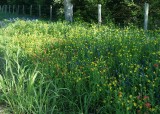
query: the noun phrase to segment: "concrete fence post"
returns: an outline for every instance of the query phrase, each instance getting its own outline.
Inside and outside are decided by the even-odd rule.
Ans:
[[[52,9],[52,5],[50,5],[50,20],[52,20],[52,11],[53,13]]]
[[[15,5],[13,5],[13,15],[15,11]]]
[[[41,5],[39,5],[39,17],[41,17]]]
[[[101,6],[103,5],[99,4],[98,5],[98,22],[100,26],[102,21],[101,14]]]
[[[19,13],[20,6],[18,4],[17,13],[18,15]]]
[[[148,20],[149,8],[149,4],[147,3],[145,3],[144,8],[144,30],[148,30]]]
[[[73,22],[73,4],[71,4],[71,0],[64,0],[64,6],[65,16],[65,20],[70,21],[68,22]]]
[[[9,13],[11,13],[11,5],[9,5]]]
[[[32,5],[30,5],[30,16],[32,16]]]
[[[7,13],[7,5],[5,5],[5,13]]]
[[[23,16],[25,13],[25,6],[23,4],[22,9]]]

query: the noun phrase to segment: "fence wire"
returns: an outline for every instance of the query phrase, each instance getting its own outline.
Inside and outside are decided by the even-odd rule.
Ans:
[[[52,10],[49,5],[1,5],[0,7],[0,11],[2,12],[16,14],[24,15],[28,15],[33,16],[39,18],[53,19],[58,18],[58,15],[61,14],[61,17],[64,16],[64,11],[62,7],[60,10],[56,10],[56,9],[54,6]],[[105,23],[111,22],[115,23],[120,26],[125,26],[132,23],[133,24],[143,28],[144,23],[144,19],[143,12],[139,12],[141,13],[138,15],[132,16],[128,15],[126,16],[124,11],[124,15],[120,15],[115,12],[112,12],[112,16],[110,13],[109,15],[109,12],[102,10],[101,13],[102,20],[102,24],[107,24]],[[73,7],[73,16],[74,21],[77,21],[79,18],[90,22],[98,22],[98,5],[95,5],[91,7],[89,6],[80,6],[82,7],[77,6]],[[160,17],[158,13],[157,15],[155,11],[154,13],[150,14],[149,15],[149,21],[148,25],[149,29],[156,29],[160,28]]]

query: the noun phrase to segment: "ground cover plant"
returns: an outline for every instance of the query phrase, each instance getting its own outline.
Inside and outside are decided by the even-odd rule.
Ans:
[[[160,63],[160,31],[158,30],[146,32],[133,26],[122,28],[116,27],[112,24],[99,27],[95,24],[77,23],[72,24],[65,22],[47,22],[36,20],[28,20],[18,19],[13,22],[8,22],[7,26],[0,28],[0,47],[1,67],[0,71],[1,79],[1,102],[9,107],[9,111],[16,114],[29,113],[38,114],[36,113],[45,114],[51,113],[72,114],[82,113],[87,114],[91,113],[98,114],[129,114],[131,113],[136,114],[151,113],[155,114],[160,112],[160,94],[160,71],[159,67]]]

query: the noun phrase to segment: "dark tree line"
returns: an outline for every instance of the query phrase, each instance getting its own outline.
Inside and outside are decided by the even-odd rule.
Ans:
[[[96,14],[97,16],[97,5],[98,3],[102,4],[102,12],[103,22],[105,22],[110,19],[114,22],[118,24],[124,24],[133,23],[138,25],[143,24],[144,12],[144,3],[149,3],[150,7],[149,13],[151,25],[153,24],[157,24],[158,26],[158,20],[160,20],[160,0],[72,0],[72,4],[73,3],[75,7],[74,9],[76,13],[75,14],[76,16],[74,17],[79,17],[77,16],[83,17],[83,21],[84,20],[92,21],[92,19],[96,20],[97,19]],[[88,17],[92,17],[88,19]]]
[[[160,0],[71,0],[71,1],[74,6],[74,19],[84,20],[89,22],[93,21],[97,21],[97,4],[102,4],[102,14],[103,22],[106,22],[106,20],[111,20],[116,23],[138,23],[136,24],[142,23],[143,19],[144,5],[145,2],[148,2],[150,5],[150,15],[151,19],[149,20],[153,20],[157,21],[160,17]],[[46,6],[53,5],[53,10],[55,15],[58,16],[63,16],[64,10],[64,0],[0,0],[0,4],[21,5],[41,5]],[[44,10],[44,14],[46,10]]]

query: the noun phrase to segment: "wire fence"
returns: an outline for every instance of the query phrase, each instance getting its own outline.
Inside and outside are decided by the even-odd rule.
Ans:
[[[4,13],[16,14],[21,15],[26,15],[35,17],[44,18],[52,20],[55,18],[56,14],[54,10],[53,11],[53,7],[51,4],[50,6],[46,5],[0,5],[0,11]]]
[[[145,26],[144,23],[144,21],[148,20],[147,21],[145,24],[147,24],[146,26],[150,29],[156,29],[160,27],[160,19],[155,17],[155,13],[154,15],[150,15],[150,14],[145,17],[143,16],[146,15],[142,12],[139,12],[142,14],[138,16],[122,15],[120,15],[115,12],[114,11],[114,16],[109,17],[109,15],[100,8],[104,6],[94,5],[96,6],[92,6],[92,8],[89,6],[84,6],[78,7],[78,6],[71,8],[66,9],[70,12],[66,15],[70,16],[69,19],[76,21],[77,19],[77,17],[86,20],[90,19],[90,22],[97,20],[97,22],[101,24],[105,23],[111,19],[112,22],[116,23],[120,26],[124,26],[130,23],[137,25],[142,28]],[[53,20],[57,18],[57,13],[60,14],[62,15],[60,16],[66,16],[65,12],[66,13],[67,11],[63,8],[57,12],[56,8],[51,5],[0,5],[0,11],[4,13],[9,13],[21,15],[27,15],[39,18],[43,18]],[[149,10],[148,8],[147,10]],[[77,12],[74,12],[75,11]],[[88,12],[90,13],[87,13]],[[125,15],[125,12],[124,13]],[[65,18],[66,20],[66,17]]]

